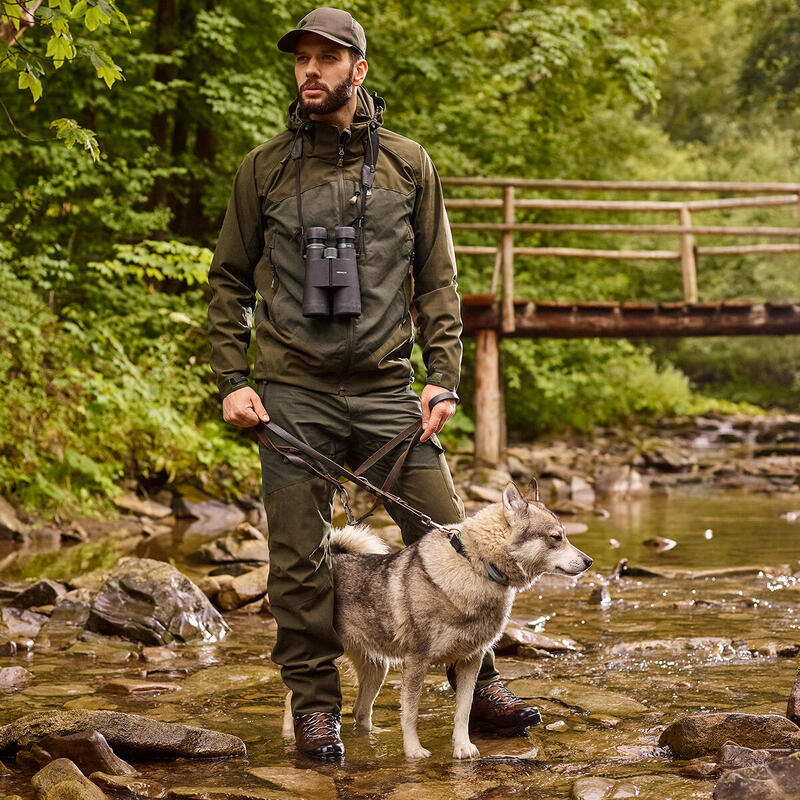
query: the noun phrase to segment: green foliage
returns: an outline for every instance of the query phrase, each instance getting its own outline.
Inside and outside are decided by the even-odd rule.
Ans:
[[[77,545],[50,552],[25,555],[19,554],[17,558],[3,570],[3,579],[20,580],[31,578],[64,581],[91,571],[112,568],[124,553],[118,541],[112,538],[105,538],[99,541]]]

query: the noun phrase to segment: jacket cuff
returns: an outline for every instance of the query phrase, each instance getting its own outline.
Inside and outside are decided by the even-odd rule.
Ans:
[[[425,382],[426,385],[433,385],[442,388],[446,390],[456,392],[459,382],[458,376],[449,376],[443,373],[434,371],[435,372],[429,372]]]
[[[233,373],[219,376],[217,383],[221,400],[228,395],[240,389],[247,387],[250,385],[246,375],[242,373]]]

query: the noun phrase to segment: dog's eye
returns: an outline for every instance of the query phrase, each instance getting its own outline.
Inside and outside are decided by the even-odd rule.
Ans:
[[[552,534],[551,535],[551,539],[556,542],[559,542],[563,540],[563,534],[560,532]]]

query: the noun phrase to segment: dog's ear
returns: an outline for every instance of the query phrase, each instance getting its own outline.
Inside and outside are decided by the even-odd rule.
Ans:
[[[504,488],[502,500],[506,518],[510,523],[514,517],[523,515],[527,513],[527,503],[517,487],[512,481]]]
[[[538,482],[535,476],[531,476],[527,485],[522,495],[527,499],[531,499],[537,503],[541,502],[540,497]]]

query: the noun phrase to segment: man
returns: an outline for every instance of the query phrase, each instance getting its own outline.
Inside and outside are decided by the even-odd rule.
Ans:
[[[364,90],[366,39],[362,26],[343,10],[319,7],[279,41],[280,50],[294,53],[298,98],[291,106],[288,130],[250,151],[238,171],[209,275],[213,295],[209,306],[211,361],[223,399],[224,420],[245,428],[271,420],[338,463],[358,464],[421,415],[425,432],[405,463],[394,491],[442,525],[463,519],[463,509],[436,436],[456,409],[453,399],[428,407],[433,396],[456,390],[460,374],[461,326],[454,253],[438,176],[426,152],[415,142],[382,128],[383,99]],[[273,655],[291,692],[297,748],[315,759],[341,758],[339,676],[334,661],[343,651],[333,627],[333,596],[328,545],[333,495],[329,485],[261,446],[263,496],[268,518],[271,566],[268,591],[278,630]],[[541,720],[538,713],[501,686],[489,652],[478,679],[471,720],[502,734],[517,733]],[[357,259],[356,309],[338,307],[327,271],[321,289],[307,274],[314,250],[332,246],[341,226],[351,226]],[[411,389],[412,307],[416,309],[428,379],[420,399]],[[388,508],[408,545],[426,531],[397,508]],[[247,382],[251,318],[256,331],[255,391]],[[391,466],[385,458],[364,474],[380,485]],[[311,309],[311,298],[321,301],[323,311]]]

